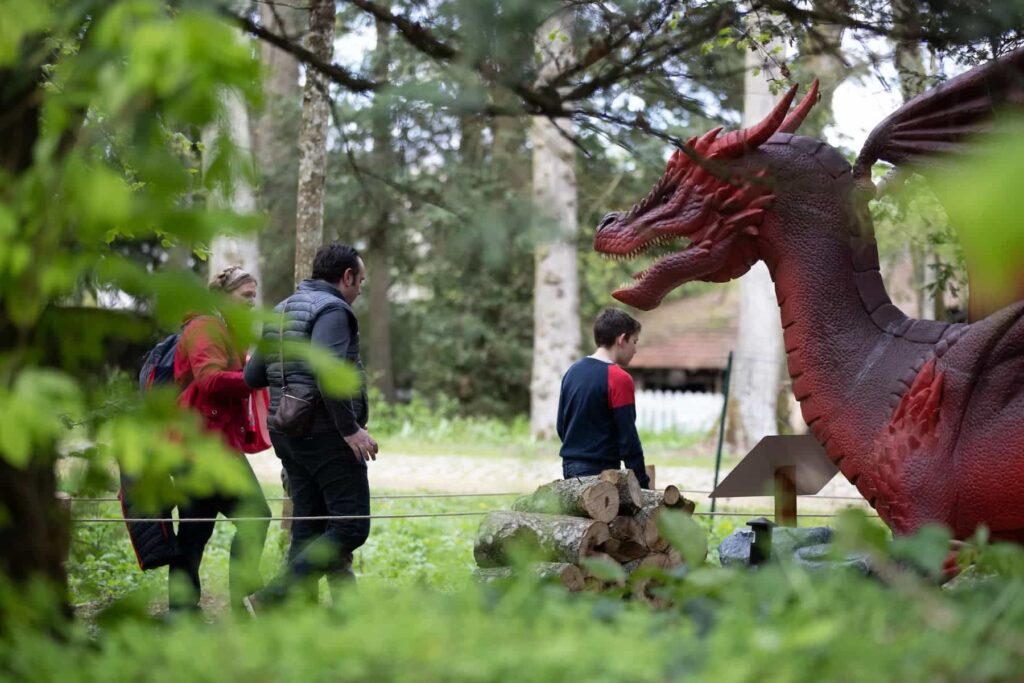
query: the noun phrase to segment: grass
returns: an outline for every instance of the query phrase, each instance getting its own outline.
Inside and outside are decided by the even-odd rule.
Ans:
[[[481,516],[378,519],[373,521],[369,540],[354,555],[354,568],[363,583],[396,586],[426,585],[445,592],[457,590],[470,581],[473,567],[473,542]],[[138,570],[124,525],[115,523],[79,524],[74,526],[69,574],[73,603],[82,606],[100,606],[128,593],[144,592],[154,604],[166,604],[166,568],[145,572]],[[510,498],[454,497],[450,498],[421,498],[375,499],[371,507],[374,515],[425,514],[444,512],[479,512],[507,508]],[[204,591],[219,610],[227,596],[228,549],[234,530],[232,523],[222,522],[217,524],[204,556],[201,572]],[[269,579],[282,564],[289,538],[278,521],[270,526],[262,564],[264,578]],[[711,537],[712,548],[736,528],[744,525],[746,517],[702,519]],[[75,517],[120,518],[119,506],[107,503],[75,503]],[[264,486],[267,498],[279,498],[283,495],[279,486]],[[281,501],[271,500],[270,505],[275,517],[281,513]],[[387,492],[374,492],[374,496],[387,496]]]
[[[427,584],[443,590],[453,590],[468,581],[473,565],[473,539],[481,516],[374,520],[368,542],[354,554],[354,567],[362,581],[386,584]],[[115,523],[79,524],[74,525],[69,571],[73,602],[77,604],[104,603],[129,592],[142,591],[151,593],[154,601],[166,602],[166,568],[145,572],[138,570],[124,525]],[[508,504],[508,499],[471,498],[445,498],[373,500],[372,510],[374,515],[424,514],[455,511],[482,513]],[[217,524],[204,556],[201,573],[204,590],[220,600],[227,595],[228,550],[234,530],[232,523],[222,522]],[[270,526],[262,564],[264,577],[269,579],[281,565],[289,538],[278,521]],[[121,518],[117,503],[75,503],[74,517]],[[267,498],[281,498],[280,487],[264,486]],[[275,516],[280,515],[282,502],[273,500],[269,504]]]

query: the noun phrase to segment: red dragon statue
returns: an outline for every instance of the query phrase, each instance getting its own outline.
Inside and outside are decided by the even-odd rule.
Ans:
[[[681,250],[659,259],[612,296],[644,311],[656,307],[670,290],[690,280],[724,282],[743,275],[758,260],[764,260],[774,280],[793,390],[807,425],[842,471],[896,534],[910,533],[927,523],[944,523],[958,539],[968,538],[979,525],[987,525],[993,538],[1024,542],[1024,306],[1019,295],[999,311],[966,325],[909,318],[891,303],[883,284],[868,203],[875,193],[870,170],[877,160],[915,169],[966,151],[974,134],[988,130],[1000,104],[1024,105],[1024,51],[1018,51],[959,76],[909,102],[875,128],[853,166],[823,141],[794,134],[817,99],[817,82],[791,113],[795,85],[764,120],[752,128],[723,134],[717,128],[676,151],[650,194],[627,212],[608,214],[599,225],[595,239],[596,252],[629,259],[658,244],[681,241]]]

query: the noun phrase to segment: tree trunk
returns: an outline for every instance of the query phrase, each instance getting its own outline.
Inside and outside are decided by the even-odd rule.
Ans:
[[[607,470],[602,472],[600,476],[601,480],[613,484],[617,488],[619,499],[618,515],[631,515],[640,509],[642,498],[642,490],[634,473],[630,470]]]
[[[319,71],[307,68],[303,99],[302,120],[299,133],[299,166],[297,200],[295,264],[294,279],[296,284],[310,276],[314,254],[323,242],[323,221],[327,150],[327,134],[330,115],[328,81]],[[308,48],[321,60],[329,62],[333,59],[333,45],[335,14],[335,0],[311,0],[308,42]]]
[[[532,553],[547,561],[577,564],[596,552],[596,548],[611,538],[607,523],[576,517],[503,511],[497,511],[489,514],[479,528],[474,549],[474,555],[477,565],[484,568],[506,566],[512,563],[512,554],[519,552]]]
[[[371,220],[366,258],[368,276],[370,310],[368,359],[373,383],[380,391],[387,402],[395,402],[395,391],[391,337],[391,315],[389,293],[391,278],[389,252],[393,217],[388,189],[383,183],[375,182],[373,214]],[[390,110],[384,97],[377,94],[372,111],[373,163],[377,173],[386,174],[394,169],[392,143]],[[390,63],[389,45],[390,39],[390,24],[379,19],[376,23],[377,42],[373,57],[373,78],[380,82],[387,82]]]
[[[229,266],[239,266],[251,274],[262,284],[259,246],[256,234],[236,235],[222,233],[215,237],[210,245],[209,270],[211,276]],[[204,131],[204,148],[211,153],[216,147],[216,137],[220,134],[228,135],[233,146],[241,151],[251,162],[251,133],[249,111],[238,92],[229,91],[224,93],[225,115],[224,125],[219,129],[211,127]],[[216,196],[212,198],[213,202],[240,214],[252,214],[256,212],[256,202],[253,187],[241,177],[235,180],[230,196]],[[208,153],[203,163],[205,168],[212,157]],[[257,296],[257,303],[262,303],[260,287]]]
[[[555,580],[572,592],[582,591],[585,585],[583,571],[577,566],[570,563],[561,563],[541,562],[530,565],[530,570],[539,578],[543,580]],[[481,581],[486,583],[510,580],[516,577],[516,570],[511,567],[491,567],[474,569],[475,576]]]
[[[777,434],[776,414],[783,355],[783,340],[774,288],[767,266],[759,261],[740,280],[740,306],[738,339],[733,369],[731,395],[738,409],[732,413],[739,419],[731,431],[735,448],[744,453],[749,450],[765,436]],[[744,83],[744,104],[743,127],[753,126],[765,117],[779,98],[771,94],[765,72],[754,77],[751,69],[761,66],[758,54],[747,51]]]
[[[808,118],[801,126],[800,134],[824,139],[824,128],[832,122],[832,103],[835,90],[850,74],[850,70],[841,58],[841,48],[844,26],[816,21],[810,26],[800,47],[799,72],[799,79],[805,87],[815,78],[820,81],[819,101]],[[827,15],[835,13],[846,14],[851,11],[849,0],[813,0],[812,7],[817,11]]]
[[[301,99],[299,83],[299,63],[293,56],[264,41],[259,45],[267,76],[264,80],[264,106],[254,128],[253,147],[258,164],[261,183],[258,198],[259,207],[268,213],[268,224],[260,237],[262,282],[260,288],[267,303],[275,303],[291,293],[294,282],[296,199],[298,147],[297,129],[301,114]],[[293,3],[266,1],[259,4],[261,24],[277,34],[295,37],[299,32],[299,27],[307,23],[304,11],[295,8]]]
[[[535,249],[534,330],[534,347],[531,383],[531,433],[539,439],[554,436],[560,380],[568,366],[577,359],[581,346],[576,241],[577,227],[577,189],[574,165],[573,126],[568,119],[551,120],[536,116],[532,122],[533,160],[533,197],[535,212],[551,223],[551,232]],[[544,22],[537,34],[538,49],[542,56],[538,81],[541,86],[562,68],[571,55],[570,24],[573,14],[564,9]]]
[[[36,618],[24,608],[31,607],[56,619],[70,615],[65,564],[70,542],[67,516],[55,497],[57,484],[54,466],[58,445],[53,441],[36,444],[24,466],[15,467],[0,454],[0,581],[8,590],[21,591],[28,597],[33,588],[45,582],[53,591],[54,603],[37,602],[18,604],[0,601],[0,624],[13,623],[7,620]],[[42,85],[45,81],[42,66],[28,66],[39,62],[23,58],[34,45],[42,48],[42,36],[25,36],[16,57],[19,61],[6,68],[0,68],[0,111],[6,112],[0,119],[0,170],[8,183],[31,171],[42,118]],[[0,292],[0,357],[5,359],[4,390],[17,383],[23,360],[37,358],[37,349],[25,346],[31,337],[9,317],[10,299],[19,295],[15,287]],[[51,355],[42,357],[59,366],[62,359]]]
[[[68,615],[67,575],[65,566],[70,540],[68,515],[56,499],[56,478],[51,457],[39,457],[39,451],[25,467],[14,467],[0,457],[0,509],[5,513],[0,523],[0,559],[0,577],[12,583],[16,590],[28,590],[33,582],[44,581],[54,592],[61,612]],[[0,604],[0,619],[5,605]]]
[[[897,72],[901,95],[905,103],[925,91],[928,84],[928,71],[923,58],[922,47],[918,42],[910,40],[894,40],[893,62]],[[932,271],[929,265],[932,259],[931,249],[925,244],[910,243],[907,248],[911,265],[911,285],[915,301],[915,317],[922,319],[934,319],[944,314],[944,310],[935,310],[934,305],[934,298],[927,295],[926,288],[933,280]],[[918,11],[915,3],[911,3],[906,0],[896,0],[893,4],[894,21],[908,31],[919,30]]]
[[[538,488],[535,493],[517,499],[512,506],[514,511],[560,514],[591,518],[603,522],[611,522],[619,512],[619,496],[616,486],[595,476],[553,481]]]

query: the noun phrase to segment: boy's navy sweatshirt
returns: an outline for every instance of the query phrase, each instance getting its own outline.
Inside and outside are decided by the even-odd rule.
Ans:
[[[572,365],[562,379],[557,422],[557,432],[562,441],[560,453],[562,459],[613,461],[617,464],[620,460],[635,473],[641,484],[646,487],[647,481],[642,448],[635,424],[636,414],[633,380],[628,373],[615,363],[610,363],[591,357],[585,357]]]

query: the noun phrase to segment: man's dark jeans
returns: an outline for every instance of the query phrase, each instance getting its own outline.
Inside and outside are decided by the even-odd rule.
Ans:
[[[338,433],[319,434],[304,438],[291,437],[271,431],[271,440],[287,474],[295,517],[370,515],[370,500],[366,465],[356,457]],[[262,595],[270,600],[284,597],[291,584],[317,579],[326,574],[329,579],[351,578],[352,553],[364,543],[369,535],[370,523],[369,519],[341,520],[293,521],[287,565]]]
[[[179,556],[169,565],[169,607],[173,610],[198,609],[201,594],[200,567],[204,550],[214,530],[215,522],[179,522],[178,532]],[[229,575],[230,608],[237,611],[242,609],[242,598],[261,588],[263,584],[260,574],[260,561],[270,521],[235,522],[236,531],[230,546]],[[242,460],[248,480],[248,492],[243,495],[217,495],[192,499],[179,508],[179,520],[214,518],[220,513],[227,517],[270,517],[271,513],[255,475],[243,455]]]
[[[614,460],[569,459],[568,459],[563,459],[563,478],[568,479],[576,477],[598,475],[605,470],[618,470],[620,467],[620,461]]]

